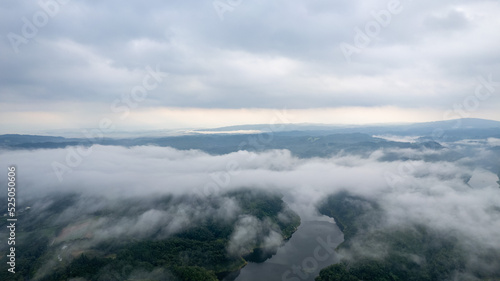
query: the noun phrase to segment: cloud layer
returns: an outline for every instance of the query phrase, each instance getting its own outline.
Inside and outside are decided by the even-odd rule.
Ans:
[[[313,216],[316,203],[327,195],[343,189],[370,198],[376,198],[389,212],[395,223],[401,220],[415,220],[438,227],[453,228],[474,235],[488,237],[483,243],[500,244],[495,235],[499,228],[500,218],[494,210],[498,208],[500,193],[497,186],[491,184],[497,180],[495,175],[487,170],[474,168],[481,159],[496,156],[480,147],[474,150],[475,157],[466,157],[454,162],[440,161],[426,162],[422,160],[431,155],[447,155],[447,148],[442,151],[426,150],[396,150],[388,149],[373,152],[368,158],[348,155],[325,158],[302,159],[294,157],[288,150],[272,150],[260,153],[243,151],[217,156],[194,150],[181,151],[166,147],[139,146],[131,148],[95,145],[81,162],[66,172],[60,182],[53,168],[54,162],[63,163],[73,147],[65,149],[21,151],[2,151],[2,165],[16,164],[18,173],[18,201],[42,197],[53,192],[69,192],[115,199],[121,199],[157,195],[172,195],[181,196],[189,194],[207,198],[233,189],[245,187],[276,190],[284,194],[288,203],[304,217]],[[405,155],[410,161],[386,161],[386,155]],[[159,217],[154,213],[145,213],[143,217],[137,219],[137,224]]]

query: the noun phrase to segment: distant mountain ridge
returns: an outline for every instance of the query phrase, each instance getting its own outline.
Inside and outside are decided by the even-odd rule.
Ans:
[[[160,146],[168,146],[178,149],[199,149],[210,153],[217,154],[234,152],[243,149],[251,150],[278,149],[288,149],[302,156],[317,156],[334,153],[342,149],[353,149],[354,147],[371,150],[388,146],[408,146],[408,143],[383,140],[383,136],[399,136],[410,137],[418,142],[414,146],[421,146],[439,148],[441,143],[470,139],[500,138],[500,122],[491,120],[469,118],[434,122],[416,123],[407,125],[347,126],[334,126],[319,124],[281,124],[274,127],[268,125],[249,125],[235,126],[211,129],[218,134],[190,132],[182,135],[161,137],[152,136],[119,138],[108,138],[88,139],[84,137],[78,138],[68,138],[51,136],[23,135],[16,134],[0,135],[0,148],[13,149],[61,148],[78,145],[89,146],[95,144],[125,146],[153,145]],[[254,130],[251,134],[242,134],[234,131]],[[258,129],[263,126],[267,126],[268,130]],[[210,132],[210,130],[198,130],[202,132]]]
[[[436,129],[447,130],[474,129],[500,129],[500,121],[475,118],[464,118],[448,120],[428,122],[403,124],[399,123],[352,125],[308,123],[259,124],[251,124],[228,126],[212,128],[206,128],[186,130],[184,132],[177,130],[168,134],[162,132],[166,130],[138,131],[133,131],[128,134],[124,131],[117,135],[114,132],[107,137],[116,139],[150,137],[171,137],[202,133],[208,133],[212,132],[217,133],[238,134],[245,132],[259,131],[263,133],[268,132],[272,132],[277,133],[294,131],[340,133],[357,133],[376,134],[386,132],[394,133],[401,132],[407,133],[411,131],[426,132],[431,132]],[[7,140],[12,142],[25,141],[28,136],[31,142],[62,142],[70,140],[77,140],[82,139],[77,137],[62,137],[64,131],[57,133],[39,135],[35,134],[6,134],[0,135],[0,144]],[[78,130],[71,130],[73,136],[78,136]],[[87,129],[92,131],[92,128]]]
[[[396,123],[388,124],[349,125],[312,124],[310,123],[301,123],[297,124],[293,123],[277,124],[257,124],[239,125],[197,130],[198,131],[208,132],[213,131],[230,131],[253,130],[259,130],[264,132],[275,131],[312,131],[327,130],[354,131],[379,130],[382,128],[395,131],[396,130],[421,129],[435,129],[437,128],[445,130],[456,129],[479,129],[500,128],[500,121],[475,118],[464,118],[460,119],[456,119],[441,121],[401,124]]]

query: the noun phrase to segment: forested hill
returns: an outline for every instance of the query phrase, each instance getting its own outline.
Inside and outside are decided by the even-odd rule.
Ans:
[[[220,280],[229,273],[236,271],[246,264],[246,259],[266,258],[274,253],[284,240],[291,236],[300,223],[300,219],[282,200],[280,194],[244,189],[208,198],[164,196],[156,198],[145,198],[114,200],[81,196],[73,194],[47,196],[45,202],[31,202],[31,208],[19,214],[19,223],[16,254],[17,259],[16,274],[5,271],[0,272],[0,280],[108,280],[165,280]],[[254,233],[252,237],[239,237],[248,232]],[[1,255],[6,256],[6,249],[2,247]],[[5,221],[0,226],[5,229]],[[275,243],[269,243],[271,237]]]
[[[437,280],[463,280],[464,276],[468,276],[474,280],[499,280],[500,272],[499,262],[500,258],[500,252],[490,249],[477,258],[481,260],[482,264],[474,264],[467,259],[472,254],[465,250],[464,245],[454,233],[438,231],[417,223],[402,224],[398,226],[386,227],[384,223],[385,215],[383,209],[376,202],[345,192],[341,192],[328,197],[319,207],[321,213],[333,217],[344,232],[345,241],[337,250],[345,256],[341,262],[321,270],[320,275],[314,280],[319,281],[347,281],[370,280],[378,281]]]

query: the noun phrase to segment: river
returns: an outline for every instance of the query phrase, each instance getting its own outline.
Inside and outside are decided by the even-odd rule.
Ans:
[[[239,281],[274,281],[278,280],[289,281],[313,281],[321,269],[327,266],[338,262],[340,257],[332,250],[343,241],[343,234],[337,226],[337,225],[329,221],[323,220],[319,221],[308,221],[302,222],[293,236],[280,247],[274,256],[262,263],[256,263],[250,262],[243,268],[234,276],[228,277],[223,281],[228,281],[232,280]]]

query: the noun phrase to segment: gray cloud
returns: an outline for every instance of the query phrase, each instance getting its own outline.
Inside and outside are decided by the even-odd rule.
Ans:
[[[126,3],[111,1],[104,3],[68,1],[28,43],[19,45],[20,53],[14,54],[7,36],[11,31],[20,35],[23,24],[22,17],[32,20],[33,15],[42,9],[35,3],[7,2],[2,3],[0,32],[2,39],[0,44],[2,69],[1,87],[2,101],[18,104],[37,102],[41,110],[53,101],[80,102],[83,111],[91,110],[91,103],[108,105],[115,98],[128,91],[139,82],[146,65],[160,65],[162,71],[170,74],[169,80],[150,93],[146,106],[239,108],[244,107],[275,107],[304,108],[348,106],[383,106],[420,107],[430,105],[444,109],[473,92],[476,76],[491,74],[498,81],[498,50],[500,43],[496,38],[498,6],[496,1],[439,1],[401,2],[403,9],[366,49],[355,55],[354,64],[347,64],[339,47],[342,42],[353,43],[355,27],[363,28],[374,17],[370,14],[386,8],[388,1],[335,3],[278,1],[271,3],[263,1],[244,2],[225,14],[225,21],[220,21],[211,2],[191,3],[149,1],[145,3]]]

